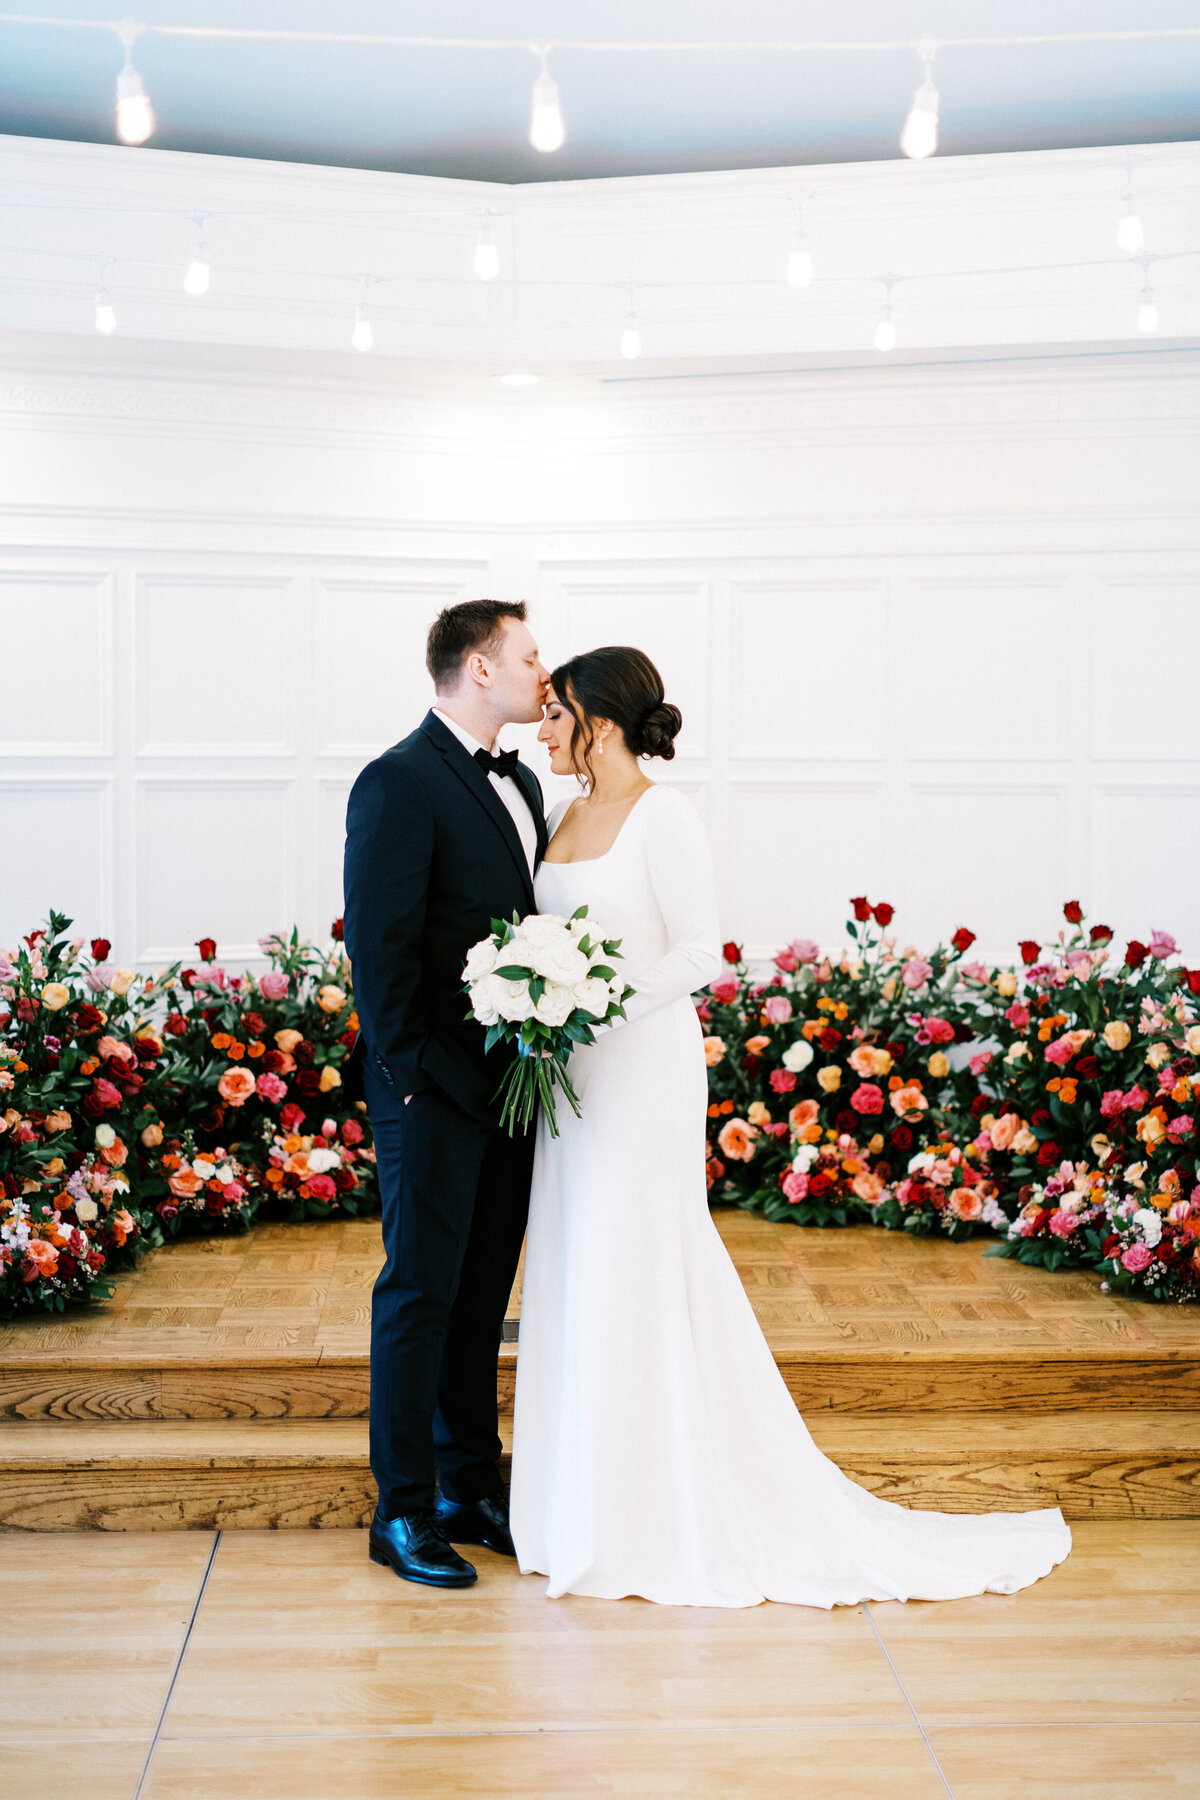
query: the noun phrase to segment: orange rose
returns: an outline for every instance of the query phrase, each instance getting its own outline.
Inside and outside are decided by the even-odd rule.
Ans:
[[[311,1172],[309,1164],[308,1151],[299,1150],[287,1157],[284,1166],[287,1172],[299,1176],[302,1180],[307,1178]]]
[[[1023,1122],[1017,1114],[1011,1113],[1002,1116],[993,1123],[990,1129],[990,1138],[993,1149],[1003,1151],[1010,1149],[1017,1134],[1023,1127]]]
[[[228,1104],[237,1107],[245,1103],[255,1092],[255,1080],[250,1071],[235,1066],[226,1070],[218,1082],[219,1093]]]
[[[228,1050],[232,1042],[231,1036],[224,1032],[218,1032],[213,1035],[211,1039],[214,1049],[220,1051]]]
[[[797,1103],[790,1111],[788,1121],[793,1132],[799,1132],[815,1123],[819,1113],[818,1103],[810,1098]]]
[[[897,1088],[891,1095],[891,1103],[898,1116],[905,1117],[923,1112],[928,1109],[928,1101],[914,1082]]]
[[[110,1226],[118,1246],[123,1245],[135,1228],[135,1222],[131,1214],[126,1209],[120,1209],[110,1215]]]
[[[247,1046],[247,1053],[251,1059],[256,1059],[262,1056],[265,1052],[266,1045],[260,1040],[254,1040]]]
[[[704,1041],[705,1062],[708,1067],[714,1067],[722,1061],[726,1053],[726,1047],[723,1039],[718,1036],[705,1036]]]
[[[865,1170],[854,1177],[852,1184],[852,1191],[860,1199],[870,1204],[875,1204],[883,1196],[884,1184],[878,1176]]]
[[[749,1162],[755,1154],[755,1143],[758,1133],[754,1126],[737,1118],[730,1118],[720,1132],[718,1142],[721,1152],[730,1160]]]
[[[120,1167],[124,1165],[128,1156],[128,1150],[123,1141],[118,1136],[112,1145],[101,1147],[99,1153],[104,1162],[112,1167]]]
[[[769,1047],[771,1039],[767,1035],[757,1035],[747,1039],[746,1048],[747,1054],[759,1056]]]
[[[241,1061],[246,1056],[246,1049],[245,1045],[237,1041],[228,1042],[227,1053],[232,1061]]]
[[[979,1217],[982,1211],[982,1202],[976,1191],[968,1187],[954,1188],[949,1197],[949,1207],[956,1217],[965,1220],[973,1220]]]
[[[302,1040],[302,1033],[294,1029],[288,1028],[277,1031],[274,1035],[274,1040],[278,1049],[289,1055]]]
[[[182,1169],[168,1178],[168,1185],[172,1193],[179,1199],[190,1199],[198,1193],[202,1184],[200,1178],[190,1169]]]

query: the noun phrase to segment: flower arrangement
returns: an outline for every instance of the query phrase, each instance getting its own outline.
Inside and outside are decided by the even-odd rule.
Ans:
[[[338,1209],[352,1211],[363,1191],[364,1167],[374,1164],[374,1150],[364,1144],[365,1128],[356,1118],[345,1118],[339,1126],[334,1119],[325,1119],[319,1133],[303,1136],[296,1133],[281,1134],[263,1126],[268,1155],[263,1181],[274,1198],[288,1205],[288,1219],[332,1216]]]
[[[504,1076],[496,1097],[501,1100],[500,1126],[511,1134],[528,1128],[540,1107],[553,1136],[558,1136],[554,1091],[558,1087],[578,1117],[581,1109],[565,1065],[573,1047],[595,1042],[595,1028],[624,1015],[623,1003],[633,992],[609,964],[619,956],[620,939],[607,939],[588,917],[586,904],[568,919],[552,914],[534,914],[505,921],[492,920],[492,935],[471,947],[464,970],[465,988],[474,1018],[486,1028],[486,1052],[503,1043],[514,1046],[518,1055]]]

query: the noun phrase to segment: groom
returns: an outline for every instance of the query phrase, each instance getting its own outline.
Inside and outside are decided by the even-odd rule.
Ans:
[[[493,754],[502,725],[540,719],[548,680],[520,603],[476,599],[443,610],[429,631],[426,659],[437,700],[417,730],[362,770],[349,797],[345,862],[345,937],[361,1030],[349,1064],[360,1077],[375,1136],[386,1260],[372,1295],[370,1454],[379,1500],[369,1533],[370,1556],[407,1579],[447,1587],[470,1585],[477,1573],[450,1541],[480,1543],[512,1556],[507,1500],[498,1470],[497,1356],[525,1227],[533,1157],[533,1135],[502,1135],[493,1103],[510,1051],[484,1052],[484,1033],[470,1016],[461,973],[468,949],[490,933],[492,919],[534,911],[533,877],[547,841],[540,784],[513,752]]]

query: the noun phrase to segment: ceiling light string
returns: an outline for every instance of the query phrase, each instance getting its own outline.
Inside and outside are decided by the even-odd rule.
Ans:
[[[1155,297],[1149,276],[1150,262],[1155,259],[1145,256],[1138,258],[1142,271],[1143,282],[1137,316],[1137,329],[1144,336],[1152,335],[1157,332],[1159,324],[1159,316]]]
[[[924,78],[916,92],[901,133],[899,143],[903,154],[911,159],[920,160],[932,155],[937,149],[938,133],[939,96],[932,75],[932,63],[939,46],[936,40],[925,38],[917,49],[924,66]]]
[[[156,124],[155,113],[138,72],[132,65],[132,49],[142,29],[132,18],[126,16],[115,29],[125,51],[125,60],[117,80],[116,133],[122,142],[131,146],[142,145],[152,136]]]
[[[548,69],[547,60],[552,45],[547,44],[535,44],[528,46],[539,59],[540,71],[533,88],[529,140],[534,149],[544,153],[551,153],[561,148],[565,140],[565,128],[557,86]]]

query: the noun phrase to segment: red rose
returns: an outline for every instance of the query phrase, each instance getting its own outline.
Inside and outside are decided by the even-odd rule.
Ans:
[[[349,1169],[340,1169],[334,1173],[333,1178],[339,1190],[344,1191],[350,1191],[356,1186],[355,1175]]]
[[[187,1022],[183,1016],[177,1013],[171,1013],[166,1018],[164,1028],[169,1035],[179,1036],[185,1034],[187,1030]]]
[[[894,907],[887,903],[879,903],[873,908],[874,916],[880,927],[886,928],[894,916]]]
[[[279,1050],[268,1050],[262,1058],[262,1065],[265,1072],[279,1073],[285,1066],[285,1057]]]
[[[1047,1108],[1043,1107],[1038,1107],[1033,1111],[1031,1122],[1036,1125],[1049,1122],[1051,1115]]]
[[[1101,943],[1110,941],[1113,935],[1111,928],[1103,924],[1097,924],[1091,927],[1089,935],[1091,943]]]
[[[330,928],[332,938],[338,942],[342,942],[344,938],[344,932],[343,919],[340,917],[334,920]]]
[[[1118,1235],[1114,1233],[1109,1235],[1102,1246],[1101,1253],[1102,1257],[1106,1258],[1111,1256],[1117,1248],[1120,1242]]]
[[[45,930],[38,928],[26,936],[23,941],[33,950],[37,944],[45,935]]]
[[[357,1031],[348,1031],[341,1033],[338,1041],[348,1049],[353,1048],[358,1036]],[[711,1019],[711,1014],[706,1005],[702,1003],[697,1009],[698,1016],[705,1020]]]
[[[853,1135],[857,1130],[860,1122],[856,1113],[848,1109],[843,1109],[837,1113],[834,1122],[835,1129],[840,1133]]]
[[[842,1039],[842,1034],[833,1027],[828,1027],[818,1034],[818,1042],[825,1051],[831,1053],[836,1050]]]
[[[763,1058],[748,1052],[741,1060],[741,1068],[747,1073],[753,1075],[758,1073],[763,1067]]]
[[[104,962],[109,957],[111,950],[111,944],[109,940],[102,938],[92,939],[91,948],[92,956],[95,962]]]
[[[979,1119],[983,1113],[991,1110],[993,1103],[986,1094],[977,1094],[970,1104],[970,1112],[974,1118]]]
[[[311,1194],[318,1199],[329,1202],[336,1198],[336,1185],[329,1175],[321,1174],[314,1176],[309,1176],[307,1184]]]
[[[320,1074],[314,1069],[304,1069],[296,1076],[296,1084],[300,1091],[305,1097],[314,1098],[320,1091]]]
[[[1023,961],[1027,965],[1031,965],[1037,962],[1040,952],[1040,944],[1033,940],[1022,940],[1019,946]]]
[[[82,1099],[80,1103],[81,1109],[85,1116],[92,1120],[97,1120],[101,1118],[105,1110],[105,1102],[93,1092],[89,1091]]]
[[[1186,970],[1181,971],[1191,993],[1200,995],[1200,969]]]
[[[1063,913],[1067,921],[1073,924],[1078,924],[1082,922],[1083,912],[1080,902],[1075,899],[1064,904]]]
[[[304,1110],[294,1103],[288,1103],[281,1109],[280,1120],[281,1125],[285,1131],[290,1132],[297,1130],[306,1117]]]
[[[1100,1074],[1100,1066],[1098,1060],[1093,1056],[1080,1057],[1076,1065],[1075,1073],[1077,1077],[1087,1080],[1094,1079]]]
[[[966,951],[976,939],[976,935],[965,927],[961,927],[956,930],[951,940],[953,948],[961,953]]]
[[[185,989],[190,991],[193,988],[197,973],[196,969],[190,968],[186,968],[181,971],[180,980]]]
[[[26,996],[20,996],[16,1004],[16,1013],[19,1020],[27,1023],[32,1021],[36,1014],[36,1003],[30,998]]]
[[[1143,965],[1149,952],[1147,946],[1137,940],[1132,940],[1128,943],[1125,955],[1125,963],[1132,970],[1139,968]]]
[[[104,1016],[97,1007],[89,1003],[85,1003],[79,1007],[75,1015],[77,1029],[81,1033],[86,1033],[98,1030],[104,1024]]]
[[[810,1196],[818,1196],[826,1191],[833,1185],[834,1177],[832,1173],[824,1169],[817,1169],[809,1178],[809,1185],[808,1192]]]
[[[256,1012],[250,1012],[245,1015],[244,1023],[247,1031],[251,1037],[260,1037],[265,1029],[265,1021],[262,1015]]]
[[[340,1135],[345,1145],[352,1146],[362,1142],[364,1135],[363,1127],[355,1120],[349,1119],[343,1122],[340,1129]]]
[[[907,1125],[899,1124],[893,1129],[890,1139],[891,1146],[898,1151],[903,1152],[910,1150],[914,1142],[913,1133]]]
[[[1052,1140],[1048,1140],[1040,1145],[1037,1160],[1040,1166],[1049,1167],[1061,1160],[1062,1152],[1057,1143]]]
[[[862,923],[870,919],[872,910],[870,904],[865,896],[851,898],[851,905],[853,909],[855,919]]]
[[[200,953],[202,961],[209,963],[215,959],[217,948],[216,941],[209,937],[205,937],[197,941],[197,947]]]
[[[742,949],[737,943],[730,941],[723,945],[723,956],[726,963],[737,964],[742,960]]]
[[[306,1065],[312,1062],[315,1052],[315,1046],[310,1040],[302,1039],[295,1045],[292,1053],[297,1064]]]

